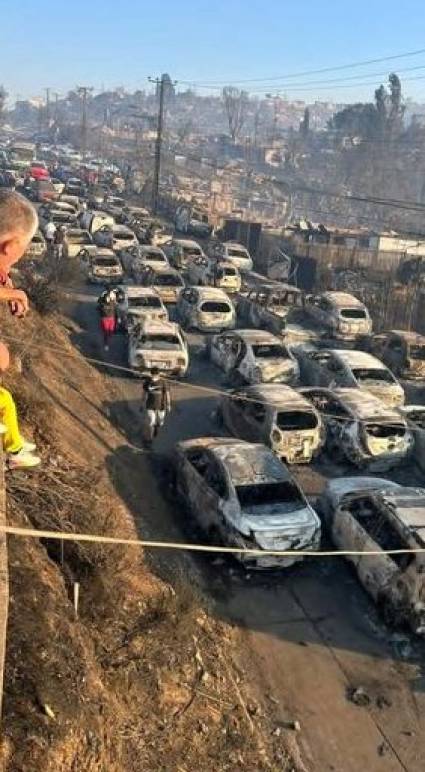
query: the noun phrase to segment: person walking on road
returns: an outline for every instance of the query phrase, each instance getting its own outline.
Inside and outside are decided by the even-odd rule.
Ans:
[[[116,318],[117,306],[116,293],[110,289],[103,292],[98,299],[98,310],[100,318],[100,323],[101,331],[103,336],[104,350],[108,352],[110,339],[115,332],[116,328]]]
[[[49,220],[46,225],[44,232],[45,238],[47,245],[47,251],[49,255],[53,255],[54,244],[56,231],[56,227],[52,220]]]
[[[144,437],[145,443],[150,445],[155,437],[158,435],[159,429],[164,423],[166,415],[171,409],[171,402],[170,391],[168,385],[164,379],[160,377],[159,368],[153,367],[150,374],[145,379],[143,385],[143,391],[144,403],[143,407],[145,418]]]

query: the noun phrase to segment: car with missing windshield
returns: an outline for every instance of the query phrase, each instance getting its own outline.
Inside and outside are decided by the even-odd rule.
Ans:
[[[176,308],[179,319],[186,329],[196,329],[202,331],[218,331],[234,328],[236,321],[236,313],[233,303],[224,291],[218,288],[202,287],[187,287],[181,291],[177,303]]]
[[[187,239],[174,239],[165,248],[166,253],[171,265],[180,270],[187,268],[191,261],[196,258],[206,256],[202,248],[196,241]]]
[[[325,438],[321,416],[309,400],[289,386],[282,384],[262,384],[249,387],[223,395],[217,409],[217,416],[232,435],[251,442],[261,442],[269,447],[288,464],[308,463],[319,453]]]
[[[265,329],[277,335],[285,333],[286,323],[289,315],[294,316],[295,311],[302,315],[303,301],[303,292],[295,286],[276,283],[272,285],[264,284],[253,288],[245,295],[240,298],[237,309],[238,317],[242,323],[251,325],[256,328]]]
[[[248,250],[244,245],[231,241],[225,242],[217,242],[211,245],[209,251],[212,256],[219,260],[223,259],[235,265],[240,271],[244,272],[253,270],[253,260]]]
[[[390,406],[397,406],[404,403],[405,397],[403,388],[389,369],[377,358],[366,352],[349,349],[321,349],[317,350],[307,346],[294,346],[292,350],[300,365],[301,382],[306,385],[317,386],[342,387],[355,387],[371,393]]]
[[[281,339],[264,330],[242,330],[238,329],[213,336],[206,342],[210,360],[223,370],[234,383],[245,383],[252,384],[277,382],[292,385],[298,384],[299,378],[299,365],[289,349]]]
[[[425,632],[425,556],[420,551],[425,549],[425,489],[405,487],[376,478],[353,477],[330,480],[318,502],[335,548],[350,553],[345,556],[352,564],[362,585],[372,598],[388,623],[402,627],[409,626],[415,634],[423,636]]]
[[[168,265],[158,264],[159,265],[142,266],[137,275],[138,282],[143,286],[153,286],[165,304],[176,304],[180,294],[185,286],[184,281],[180,273]]]
[[[187,271],[188,282],[192,285],[208,286],[217,287],[229,293],[236,293],[241,290],[242,282],[241,276],[239,271],[234,265],[227,261],[223,260],[219,261],[213,258],[205,256],[195,258],[188,266]]]
[[[97,254],[97,247],[94,243],[92,237],[88,231],[77,228],[69,228],[66,232],[63,245],[63,253],[65,257],[70,258],[80,257],[84,254],[88,256]]]
[[[46,251],[46,243],[45,239],[43,235],[39,230],[34,235],[27,248],[24,255],[24,259],[39,259],[45,255]]]
[[[390,408],[373,395],[356,388],[338,388],[330,389],[314,387],[300,389],[301,393],[311,402],[322,417],[326,431],[326,449],[333,461],[346,460],[361,469],[368,469],[372,471],[386,471],[406,460],[411,452],[414,442],[413,433],[409,428],[406,420],[397,410]]]
[[[365,349],[378,357],[399,377],[405,379],[425,379],[425,336],[415,332],[400,330],[392,330],[387,332],[378,333],[365,340],[364,345]]]
[[[287,567],[303,558],[303,550],[319,550],[321,535],[320,520],[287,468],[270,449],[261,444],[250,443],[230,438],[203,437],[179,443],[176,448],[173,464],[177,494],[192,516],[214,545],[223,544],[237,549],[235,556],[247,568],[263,569]],[[261,551],[281,551],[294,550],[297,554],[286,556],[261,555]],[[259,554],[243,553],[244,548],[258,550]]]
[[[94,255],[81,255],[80,260],[83,267],[85,267],[87,274],[87,280],[89,283],[109,285],[110,284],[120,284],[123,279],[123,271],[121,263],[119,259],[112,250],[100,247]]]
[[[99,246],[103,246],[111,249],[115,252],[119,252],[138,245],[138,241],[135,235],[131,229],[124,225],[113,224],[111,227],[108,223],[100,227],[93,235],[94,242]]]
[[[352,294],[339,291],[328,291],[318,295],[309,295],[305,297],[304,309],[307,316],[322,327],[324,333],[331,338],[348,341],[353,341],[372,332],[372,321],[368,310],[365,305]]]
[[[137,245],[120,251],[119,255],[126,273],[136,280],[139,275],[146,267],[169,266],[168,260],[163,250],[158,247],[141,245]]]
[[[120,299],[117,305],[117,318],[119,328],[126,330],[130,329],[136,324],[146,319],[162,321],[168,321],[168,312],[159,295],[153,288],[133,285],[124,285],[120,287]]]
[[[155,367],[165,374],[171,376],[182,377],[186,374],[189,364],[189,354],[187,342],[178,324],[166,321],[145,319],[133,325],[129,330],[128,341],[128,359],[129,367],[143,374],[147,374]]]

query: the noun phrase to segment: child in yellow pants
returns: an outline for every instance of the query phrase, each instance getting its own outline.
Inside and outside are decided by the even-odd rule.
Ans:
[[[7,455],[7,462],[10,469],[25,468],[29,468],[40,465],[41,459],[33,454],[36,448],[36,444],[28,442],[22,437],[19,427],[16,405],[12,395],[8,389],[0,386],[0,433],[2,437],[4,451]],[[4,344],[0,342],[0,371],[6,370],[9,365],[9,353],[7,348]]]

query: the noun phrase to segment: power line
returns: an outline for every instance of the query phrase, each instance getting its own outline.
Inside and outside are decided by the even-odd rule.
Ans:
[[[231,85],[245,83],[266,82],[283,80],[303,77],[310,75],[344,70],[362,66],[411,57],[425,53],[425,49],[419,49],[417,50],[389,56],[370,59],[339,65],[310,70],[278,76],[255,78],[250,79],[210,81],[179,80],[180,83],[191,85]]]

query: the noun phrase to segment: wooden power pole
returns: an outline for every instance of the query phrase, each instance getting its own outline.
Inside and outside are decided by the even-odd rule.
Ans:
[[[163,138],[164,118],[165,90],[167,86],[174,85],[167,76],[163,75],[159,78],[149,78],[149,81],[157,85],[159,96],[159,104],[157,128],[157,134],[155,148],[155,156],[153,182],[152,193],[152,206],[153,214],[157,213],[158,208],[160,177],[162,142]]]
[[[87,149],[87,95],[92,89],[86,86],[82,86],[77,88],[77,92],[81,99],[81,146],[83,158],[84,160],[86,155]]]

